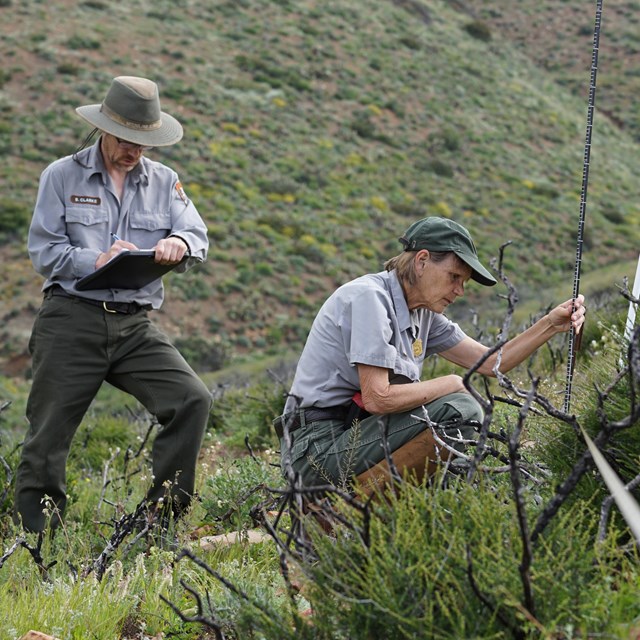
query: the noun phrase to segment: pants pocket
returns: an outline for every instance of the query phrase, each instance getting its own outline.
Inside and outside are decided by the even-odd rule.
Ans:
[[[306,458],[310,443],[310,436],[302,436],[304,437],[294,439],[294,444],[288,452],[285,448],[284,440],[281,440],[282,451],[281,460],[281,469],[284,474],[289,464],[297,471],[300,471],[306,461]]]

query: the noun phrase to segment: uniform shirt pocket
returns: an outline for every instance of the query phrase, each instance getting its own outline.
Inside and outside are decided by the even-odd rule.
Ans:
[[[144,210],[129,213],[129,224],[131,231],[131,240],[137,245],[141,247],[149,247],[153,246],[161,239],[166,238],[172,228],[171,219],[171,214],[168,212],[155,212]]]
[[[86,247],[97,246],[96,243],[105,236],[109,217],[107,211],[93,207],[67,207],[65,211],[65,218],[67,234],[73,245]]]
[[[422,354],[416,357],[398,352],[393,369],[393,373],[401,375],[413,381],[419,380],[424,359],[424,355]]]

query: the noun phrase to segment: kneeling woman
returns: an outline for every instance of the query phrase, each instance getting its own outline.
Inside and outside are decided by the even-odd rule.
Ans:
[[[481,359],[488,348],[471,338],[443,314],[449,305],[463,295],[469,279],[489,287],[497,282],[479,260],[474,244],[466,228],[448,219],[429,217],[412,224],[400,240],[405,251],[387,261],[381,273],[364,275],[338,288],[325,302],[316,317],[302,352],[283,414],[274,423],[281,440],[283,470],[292,466],[307,487],[344,483],[355,478],[366,486],[385,481],[388,476],[385,447],[401,475],[412,471],[419,479],[434,471],[439,461],[448,457],[449,449],[439,451],[430,426],[432,422],[458,451],[473,434],[473,425],[482,420],[482,409],[464,387],[461,375],[448,375],[422,380],[423,363],[427,355],[438,354],[446,360],[468,369]],[[500,370],[504,374],[527,359],[534,351],[558,333],[581,328],[585,309],[582,297],[562,303],[502,348]],[[479,373],[494,377],[495,353],[478,368]]]

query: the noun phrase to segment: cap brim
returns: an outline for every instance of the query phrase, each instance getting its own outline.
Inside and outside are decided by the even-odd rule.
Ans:
[[[76,113],[82,118],[93,126],[114,136],[135,144],[152,147],[169,146],[181,140],[183,136],[183,129],[181,124],[169,114],[161,112],[161,126],[154,130],[136,130],[117,123],[102,112],[100,104],[82,106],[75,109]]]
[[[470,254],[456,251],[456,255],[472,269],[471,279],[485,286],[494,286],[498,282],[483,265],[479,261],[476,257]]]

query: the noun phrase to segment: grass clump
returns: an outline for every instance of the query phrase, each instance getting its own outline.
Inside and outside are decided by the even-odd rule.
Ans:
[[[255,526],[253,510],[264,501],[265,487],[278,487],[282,482],[279,466],[270,463],[268,459],[243,456],[215,468],[211,475],[207,477],[202,491],[201,504],[204,511],[206,522],[218,524],[219,529],[232,527],[239,532]]]
[[[217,395],[214,399],[211,422],[215,431],[223,438],[228,445],[237,449],[244,448],[247,442],[256,449],[273,449],[275,442],[275,434],[272,424],[273,419],[281,413],[284,403],[284,390],[280,382],[270,382],[266,381],[244,388],[231,388],[219,387]]]

